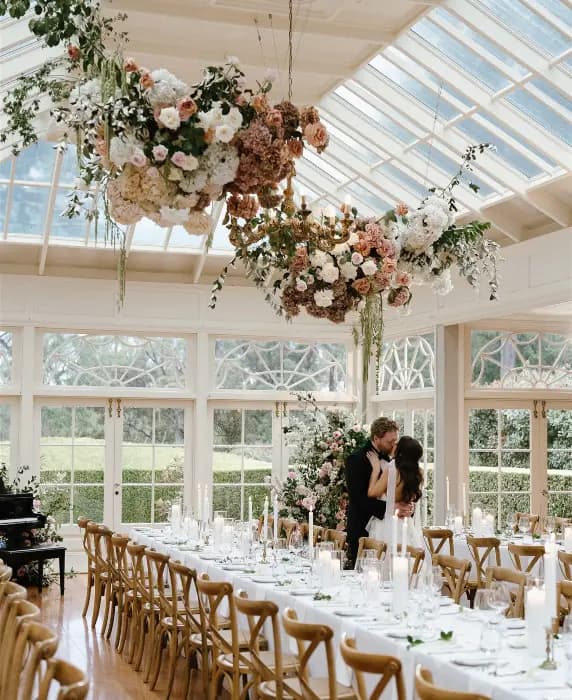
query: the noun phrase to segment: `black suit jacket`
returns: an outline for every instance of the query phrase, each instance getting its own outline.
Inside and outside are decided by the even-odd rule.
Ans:
[[[349,501],[347,520],[347,531],[348,557],[355,562],[360,537],[367,536],[366,526],[372,515],[383,520],[386,510],[386,502],[375,498],[368,497],[367,493],[372,470],[371,465],[367,457],[368,452],[375,449],[369,440],[364,446],[350,454],[345,463],[345,475]]]

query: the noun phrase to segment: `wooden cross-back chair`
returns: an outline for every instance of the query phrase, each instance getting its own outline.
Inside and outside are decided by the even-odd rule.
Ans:
[[[4,609],[6,613],[3,620],[3,627],[0,639],[1,646],[0,663],[0,698],[6,698],[10,682],[14,672],[14,667],[12,661],[12,657],[15,652],[16,642],[21,626],[28,622],[33,622],[39,620],[40,615],[40,611],[34,604],[27,600],[18,598],[14,598],[7,602]],[[19,675],[20,668],[15,671]]]
[[[332,542],[334,545],[334,549],[343,551],[346,547],[347,533],[342,531],[333,529],[326,529],[324,535],[324,541],[328,542]]]
[[[282,518],[281,531],[282,534],[282,531],[286,540],[286,545],[289,547],[291,543],[292,533],[297,529],[298,525],[297,521],[291,518]]]
[[[515,512],[515,519],[514,532],[519,534],[518,522],[520,517],[529,517],[530,527],[529,534],[532,535],[536,534],[539,530],[540,516],[536,514],[527,513],[523,512]]]
[[[87,549],[91,554],[88,555],[88,578],[86,596],[82,616],[86,616],[89,605],[91,592],[93,588],[94,598],[91,622],[91,628],[95,627],[99,616],[102,598],[106,593],[108,582],[110,578],[109,571],[109,566],[104,548],[104,537],[111,537],[112,533],[109,529],[102,525],[96,523],[90,522],[86,526],[86,545]]]
[[[505,613],[506,617],[511,618],[524,618],[524,596],[527,579],[527,575],[523,573],[510,568],[502,567],[489,567],[486,571],[485,587],[489,588],[493,582],[500,582],[506,584],[510,591],[510,597],[509,606]]]
[[[471,692],[453,691],[434,685],[432,673],[428,669],[424,669],[419,665],[416,670],[415,679],[415,689],[418,700],[491,700],[489,696]]]
[[[446,528],[434,528],[424,527],[422,531],[429,553],[433,556],[439,554],[447,554],[454,557],[454,547],[453,530]],[[443,551],[447,545],[448,552]]]
[[[561,618],[563,618],[568,615],[572,615],[572,581],[558,581],[557,588],[557,603]]]
[[[3,690],[2,696],[3,700],[16,700],[20,698],[32,698],[35,681],[42,676],[42,665],[55,655],[58,644],[58,637],[50,628],[36,621],[22,623],[19,629],[10,662],[11,671],[8,677],[8,685]]]
[[[509,543],[508,550],[513,564],[517,570],[531,575],[535,573],[535,569],[539,567],[545,552],[544,545],[534,545]]]
[[[357,700],[357,696],[352,687],[341,684],[336,680],[336,675],[333,642],[333,629],[326,625],[320,624],[305,623],[298,621],[296,613],[293,609],[287,607],[282,616],[283,626],[287,634],[295,640],[298,648],[299,665],[297,679],[285,679],[284,684],[287,694],[296,700]],[[326,658],[326,676],[314,677],[310,676],[308,670],[309,662],[313,655],[320,646],[324,646]]]
[[[165,583],[166,569],[169,556],[148,548],[145,553],[146,571],[148,583],[149,601],[149,614],[147,615],[148,635],[145,658],[143,666],[144,676],[144,682],[149,682],[157,655],[160,658],[160,645],[157,652],[157,638],[160,634],[161,630],[160,622],[165,611],[163,600]]]
[[[449,592],[450,597],[458,604],[461,598],[466,591],[471,569],[471,563],[470,561],[443,554],[437,554],[432,557],[433,566],[439,566],[443,575],[444,583]]]
[[[358,549],[356,561],[363,556],[364,551],[375,551],[377,559],[381,559],[386,552],[387,546],[385,542],[368,537],[359,537]]]
[[[27,597],[27,592],[25,588],[15,582],[8,581],[0,583],[0,642],[2,641],[6,624],[9,609],[13,601],[20,600],[25,600]]]
[[[84,700],[87,696],[89,689],[89,682],[85,673],[75,666],[64,660],[51,658],[47,663],[47,668],[45,673],[41,680],[38,695],[38,700],[47,700],[51,690],[56,687],[58,692],[54,700]]]
[[[118,534],[104,535],[103,539],[107,554],[109,580],[105,592],[105,612],[102,633],[108,640],[111,635],[117,611],[116,649],[121,637],[121,627],[123,619],[123,608],[126,591],[122,569],[127,565],[126,558],[126,549],[129,542],[129,537]]]
[[[572,580],[572,552],[566,552],[561,549],[558,553],[558,557],[562,573],[565,579]]]
[[[345,663],[353,670],[357,688],[357,695],[360,700],[379,700],[386,687],[394,680],[396,691],[396,700],[406,700],[406,691],[403,678],[401,661],[393,656],[363,652],[356,649],[355,639],[344,636],[341,641],[340,650]],[[370,695],[367,692],[364,674],[372,674],[381,676]]]
[[[473,607],[475,596],[477,590],[484,587],[486,582],[486,570],[490,565],[501,566],[500,545],[500,540],[495,537],[475,537],[467,536],[466,540],[469,550],[471,556],[476,568],[476,578],[469,581],[467,585],[467,593],[471,608]],[[494,563],[490,562],[494,556]]]
[[[123,618],[121,625],[121,634],[118,641],[117,652],[122,653],[129,635],[129,642],[128,659],[129,663],[133,663],[138,635],[138,626],[141,615],[142,595],[138,588],[138,577],[144,579],[143,557],[146,549],[145,545],[129,542],[126,548],[124,564],[121,568],[124,589]]]
[[[271,601],[249,600],[245,591],[239,591],[234,600],[238,613],[246,617],[249,631],[248,651],[245,652],[255,675],[254,683],[257,688],[256,694],[258,698],[264,699],[268,698],[280,700],[285,696],[284,689],[284,678],[295,673],[298,666],[298,659],[294,654],[282,654],[281,636],[279,622],[279,607]],[[273,647],[272,651],[262,649],[260,642],[265,626],[270,626],[272,633]]]

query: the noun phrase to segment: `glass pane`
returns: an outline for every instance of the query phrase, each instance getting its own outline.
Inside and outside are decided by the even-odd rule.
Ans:
[[[74,479],[75,483],[86,483],[103,482],[104,478],[105,464],[105,447],[91,446],[81,446],[76,444],[74,448]]]
[[[244,440],[245,444],[259,445],[272,443],[272,410],[245,410],[245,431]]]
[[[102,522],[104,518],[103,510],[104,508],[104,486],[77,486],[73,488],[73,512],[72,521],[76,522],[79,517],[87,517],[97,522]]]
[[[84,240],[86,233],[86,220],[82,216],[71,218],[62,215],[68,206],[70,190],[66,190],[58,188],[54,208],[51,224],[50,233],[51,237],[80,240]]]
[[[9,233],[40,236],[43,235],[45,224],[45,218],[47,211],[47,205],[50,189],[30,186],[14,185],[12,191],[12,203],[8,227]]]
[[[67,147],[64,153],[60,172],[59,185],[73,185],[75,180],[79,175],[76,147],[70,144]]]
[[[6,331],[0,331],[0,384],[10,384],[12,380],[12,366],[13,344],[13,333]]]
[[[166,443],[174,445],[183,445],[184,441],[184,409],[170,408],[163,408],[159,409],[155,409],[155,443]]]
[[[73,454],[71,446],[43,446],[40,455],[40,479],[42,483],[49,483],[53,484],[64,483],[70,483],[72,475],[72,456]]]
[[[492,409],[473,409],[469,411],[469,449],[497,448],[498,440],[498,414],[496,410]]]
[[[6,202],[7,198],[8,186],[4,184],[0,184],[0,231],[4,232],[6,217]]]
[[[496,492],[494,493],[478,493],[470,495],[470,509],[478,507],[484,512],[489,513],[494,515],[496,520],[498,516],[498,508],[499,498]]]
[[[570,125],[570,121],[561,116],[540,100],[523,88],[518,88],[506,96],[507,101],[511,103],[546,129],[566,143],[572,146],[572,138]]]
[[[501,490],[507,492],[519,492],[523,491],[530,492],[530,473],[525,471],[513,469],[515,470],[502,469],[501,478]]]
[[[12,159],[9,157],[0,161],[0,180],[5,180],[9,179]]]
[[[495,469],[498,467],[498,453],[495,451],[470,451],[470,467],[491,467]]]
[[[249,497],[252,497],[253,507],[253,518],[258,518],[263,515],[264,501],[265,497],[269,497],[269,502],[271,501],[270,494],[270,487],[258,485],[258,486],[249,485],[244,487],[244,499],[246,515],[248,515],[247,510]]]
[[[572,450],[572,409],[549,409],[546,411],[547,425],[547,445],[549,450],[556,449]]]
[[[548,497],[548,511],[550,515],[562,517],[570,517],[570,501],[572,497],[572,483],[568,482],[568,493],[550,493]],[[549,478],[549,484],[550,482],[550,476]]]
[[[49,486],[40,488],[40,510],[45,513],[49,513],[55,518],[57,523],[63,524],[67,524],[71,522],[70,510],[71,500],[71,489],[68,487],[54,487]]]
[[[22,151],[18,157],[16,162],[15,179],[20,180],[36,182],[50,182],[52,175],[56,152],[53,144],[44,141],[40,141]]]
[[[155,483],[182,483],[184,479],[184,451],[182,447],[155,446]]]
[[[137,444],[153,443],[153,408],[125,408],[123,411],[123,440],[124,444],[134,443]]]
[[[227,448],[215,447],[213,455],[213,479],[215,483],[221,483],[240,484],[242,471],[242,448]]]
[[[170,507],[174,500],[178,498],[182,499],[183,495],[183,486],[156,486],[154,491],[155,499],[155,506],[154,523],[166,522]]]
[[[77,443],[82,437],[91,443],[99,442],[103,443],[104,439],[104,433],[105,411],[104,407],[77,407],[75,410],[75,437]]]
[[[508,516],[516,512],[530,513],[530,495],[523,493],[511,493],[507,494],[505,493],[501,495],[501,523],[506,523]]]
[[[70,443],[72,434],[72,407],[42,407],[41,412],[41,423],[42,443],[50,442],[51,443],[57,442]]]
[[[241,519],[243,516],[241,510],[241,486],[213,486],[213,511],[218,510],[225,511],[228,518]]]
[[[475,467],[470,467],[469,478],[469,490],[471,493],[486,492],[492,492],[496,494],[498,487],[498,473],[496,469],[491,469]]]
[[[5,404],[0,404],[0,442],[5,443],[9,441],[10,437],[10,406]]]
[[[503,409],[501,412],[501,445],[503,449],[526,448],[530,448],[530,411],[526,409]]]
[[[244,452],[244,481],[248,483],[264,483],[265,477],[271,476],[272,470],[272,448],[259,448],[245,447]]]
[[[214,445],[232,445],[242,443],[242,411],[237,409],[214,409]]]
[[[123,523],[151,523],[151,512],[152,490],[152,486],[123,486],[122,491],[122,516],[121,518]]]
[[[434,333],[422,335],[408,336],[383,343],[381,369],[379,381],[378,393],[385,391],[397,391],[433,388],[435,384],[435,370]]]
[[[122,446],[122,479],[123,483],[148,483],[152,482],[153,474],[153,446],[125,445]]]

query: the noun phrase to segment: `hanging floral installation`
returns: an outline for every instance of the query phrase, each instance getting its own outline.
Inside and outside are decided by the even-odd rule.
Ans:
[[[38,70],[19,79],[3,101],[7,124],[0,139],[15,139],[14,153],[38,140],[34,119],[47,96],[52,123],[62,142],[77,144],[79,179],[64,216],[98,217],[97,198],[103,200],[108,233],[122,249],[126,232],[119,226],[132,225],[146,217],[162,227],[181,225],[191,234],[209,234],[214,224],[205,209],[214,201],[230,194],[229,209],[237,216],[252,217],[260,207],[277,206],[283,198],[277,183],[294,173],[294,159],[301,156],[306,145],[314,146],[319,153],[328,145],[328,135],[315,109],[300,110],[288,100],[273,105],[269,99],[273,77],[270,73],[251,89],[236,57],[230,57],[224,65],[205,67],[203,80],[190,86],[162,67],[151,71],[123,55],[127,36],[114,28],[125,15],[107,19],[102,13],[99,0],[0,0],[0,13],[20,18],[33,6],[36,17],[29,22],[30,30],[49,46],[66,45],[67,55],[45,62]]]

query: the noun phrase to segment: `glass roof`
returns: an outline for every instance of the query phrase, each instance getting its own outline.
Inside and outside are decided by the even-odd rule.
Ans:
[[[415,207],[431,185],[444,185],[456,170],[467,144],[485,141],[493,143],[496,149],[478,160],[472,180],[481,188],[477,195],[465,186],[458,190],[459,209],[478,213],[480,208],[515,195],[525,197],[528,189],[572,171],[572,6],[568,0],[446,0],[429,12],[321,101],[319,108],[330,135],[330,147],[321,156],[307,150],[297,165],[296,191],[305,193],[315,208],[338,203],[350,194],[357,208],[366,215],[380,214],[400,200]],[[61,159],[57,183],[52,183],[57,154],[52,143],[39,143],[17,157],[0,161],[0,240],[59,245],[106,246],[102,226],[60,217],[77,174],[75,150],[70,146]],[[205,251],[206,236],[190,236],[181,226],[163,230],[147,219],[127,232],[130,249],[200,253]],[[232,249],[218,206],[210,251],[228,254]]]

